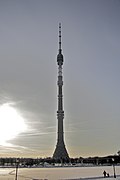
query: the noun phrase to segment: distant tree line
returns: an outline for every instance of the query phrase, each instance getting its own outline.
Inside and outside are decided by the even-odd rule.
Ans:
[[[120,155],[109,155],[111,156],[101,157],[94,157],[82,158],[84,157],[75,158],[63,159],[65,158],[59,159],[54,159],[50,157],[44,158],[11,158],[13,157],[7,158],[0,158],[0,165],[1,167],[10,166],[15,167],[17,162],[19,162],[19,167],[37,167],[42,166],[43,168],[46,164],[53,165],[58,164],[66,165],[64,164],[75,165],[82,165],[80,166],[89,165],[96,165],[94,166],[103,165],[111,165],[115,164],[116,165],[120,164]]]

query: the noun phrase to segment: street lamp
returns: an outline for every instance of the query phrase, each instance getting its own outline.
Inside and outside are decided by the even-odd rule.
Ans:
[[[19,163],[19,159],[16,159],[16,169],[15,180],[17,180],[18,169]]]
[[[114,175],[113,173],[114,178],[116,178],[115,165],[114,161],[116,160],[113,158],[112,157],[113,167],[113,171]]]

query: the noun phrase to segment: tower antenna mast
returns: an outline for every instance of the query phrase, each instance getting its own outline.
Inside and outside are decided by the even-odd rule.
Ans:
[[[59,23],[59,53],[61,54],[62,51],[61,46],[61,23]]]

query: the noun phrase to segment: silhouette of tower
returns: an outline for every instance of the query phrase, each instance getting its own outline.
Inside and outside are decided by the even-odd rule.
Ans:
[[[57,136],[58,135],[56,148],[54,152],[53,157],[55,159],[68,159],[69,157],[69,156],[66,149],[64,141],[63,123],[64,116],[63,103],[63,97],[62,90],[63,82],[62,78],[63,80],[62,72],[63,58],[61,46],[61,24],[59,24],[59,52],[57,56],[58,72],[58,83],[57,81],[58,89],[58,109],[57,113],[58,125],[58,132]]]

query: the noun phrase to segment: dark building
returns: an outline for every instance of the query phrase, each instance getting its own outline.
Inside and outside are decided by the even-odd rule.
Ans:
[[[58,109],[57,113],[58,125],[58,132],[57,143],[53,156],[54,159],[68,159],[69,157],[69,156],[66,149],[64,141],[63,123],[64,116],[63,103],[63,93],[62,93],[63,79],[62,72],[63,58],[61,46],[61,24],[59,24],[59,52],[57,56],[58,72],[58,83],[57,81],[58,89]]]

